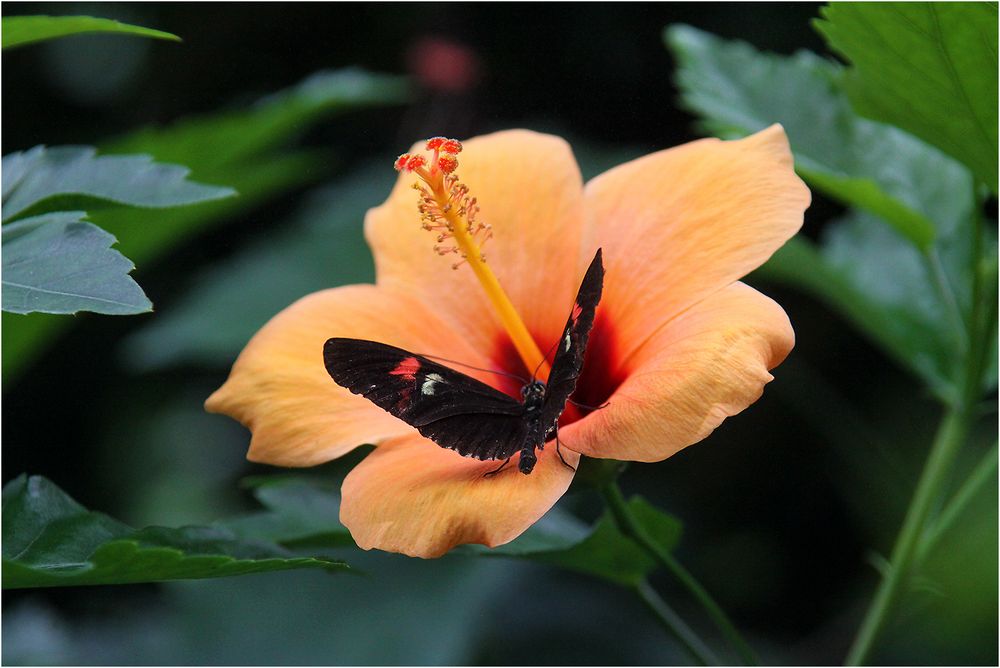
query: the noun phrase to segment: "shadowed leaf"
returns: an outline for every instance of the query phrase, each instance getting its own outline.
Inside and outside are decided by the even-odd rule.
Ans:
[[[942,226],[952,227],[972,212],[972,179],[965,169],[938,151],[898,129],[856,116],[841,88],[842,68],[805,51],[787,57],[763,53],[742,42],[725,40],[687,26],[679,25],[668,28],[664,37],[680,63],[676,74],[684,105],[699,115],[706,131],[723,138],[740,138],[776,123],[782,123],[794,152],[797,172],[815,188],[840,201],[876,213],[920,248],[928,249]]]
[[[129,260],[110,247],[116,242],[112,235],[83,220],[84,212],[59,212],[21,220],[3,228],[2,279],[2,310],[17,313],[39,312],[69,314],[85,311],[116,315],[132,314],[151,311],[152,305],[139,286],[128,274],[135,267]]]
[[[841,88],[843,72],[839,67],[805,51],[786,57],[760,53],[744,42],[730,42],[686,26],[673,26],[666,31],[666,39],[681,63],[678,78],[685,104],[700,115],[707,130],[727,138],[744,136],[779,121],[788,134],[798,171],[813,187],[860,210],[829,226],[820,245],[794,238],[753,276],[803,288],[840,312],[895,359],[924,379],[937,396],[947,400],[954,397],[956,358],[964,328],[962,321],[971,310],[972,227],[975,209],[973,179],[968,170],[933,147],[896,128],[856,116]]]
[[[221,527],[149,527],[137,531],[100,513],[88,511],[44,477],[21,475],[3,487],[3,587],[8,588],[116,584],[219,577],[298,568],[321,568],[334,571],[347,569],[346,563],[325,558],[298,557],[267,541],[242,539]]]
[[[93,147],[67,146],[49,148],[38,146],[28,151],[4,156],[3,220],[8,221],[27,213],[36,214],[59,210],[83,209],[89,211],[111,204],[153,208],[173,207],[233,196],[236,192],[230,188],[205,185],[187,180],[189,169],[173,164],[156,163],[147,155],[97,155]]]

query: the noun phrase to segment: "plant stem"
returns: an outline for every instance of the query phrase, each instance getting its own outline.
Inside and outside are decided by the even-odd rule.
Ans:
[[[634,517],[616,482],[612,481],[602,486],[601,491],[620,531],[647,551],[654,559],[671,572],[700,604],[720,630],[727,641],[738,654],[746,665],[757,665],[758,659],[723,611],[696,579],[665,549],[654,541]]]
[[[937,498],[950,466],[968,431],[969,415],[965,409],[950,408],[940,426],[930,453],[891,555],[890,564],[880,584],[846,659],[847,665],[861,665],[866,663],[875,641],[885,625],[889,611],[895,603],[909,574],[929,511]]]
[[[917,562],[922,561],[961,515],[978,493],[988,482],[996,480],[998,464],[998,445],[995,443],[982,458],[942,511],[925,532],[917,549]]]
[[[634,590],[661,624],[665,628],[676,638],[701,665],[721,665],[719,659],[683,620],[655,591],[645,579],[635,586]]]
[[[936,246],[932,246],[929,250],[923,253],[924,258],[929,275],[942,301],[945,311],[949,314],[956,339],[956,347],[960,354],[964,356],[968,352],[970,331],[968,330],[969,324],[963,314],[941,262],[940,254]]]
[[[949,471],[975,420],[975,405],[980,395],[985,361],[997,308],[995,292],[983,293],[988,282],[981,268],[983,222],[981,216],[983,199],[977,199],[978,207],[974,224],[972,248],[972,305],[968,321],[969,344],[959,357],[965,363],[960,372],[960,394],[946,409],[892,552],[890,566],[884,575],[846,658],[847,665],[860,665],[866,663],[877,639],[884,627],[892,607],[896,603],[916,561],[932,506],[938,501]]]

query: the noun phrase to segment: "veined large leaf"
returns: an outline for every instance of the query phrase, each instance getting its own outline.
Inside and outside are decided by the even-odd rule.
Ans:
[[[962,321],[970,311],[974,197],[973,178],[965,168],[932,147],[895,128],[857,117],[840,88],[841,74],[837,66],[805,52],[786,57],[760,53],[745,43],[729,42],[686,26],[673,26],[665,35],[681,62],[678,78],[686,105],[701,115],[704,127],[725,137],[743,136],[780,121],[787,131],[799,173],[814,187],[869,213],[860,213],[832,226],[820,248],[804,240],[793,240],[755,275],[794,284],[815,294],[842,313],[893,357],[924,379],[937,395],[948,400],[955,395],[956,351],[961,348]]]
[[[289,89],[270,96],[249,107],[186,119],[168,127],[148,128],[104,144],[102,152],[150,154],[157,160],[183,164],[192,170],[192,178],[209,183],[223,183],[238,190],[241,196],[174,209],[137,211],[124,209],[94,211],[89,219],[117,237],[121,251],[141,266],[168,252],[193,235],[292,188],[322,177],[336,160],[335,151],[320,153],[279,148],[329,115],[370,106],[402,103],[407,95],[407,83],[403,77],[377,75],[350,69],[317,73]],[[37,313],[25,316],[2,314],[4,379],[11,379],[70,323],[63,318]]]
[[[49,148],[38,146],[28,151],[11,154],[3,157],[3,221],[7,222],[29,213],[36,215],[52,211],[81,209],[92,211],[108,204],[127,205],[135,207],[161,208],[192,204],[233,196],[237,193],[231,188],[205,185],[187,180],[189,169],[173,164],[156,163],[147,155],[97,155],[93,147],[69,146]]]
[[[12,16],[2,18],[2,48],[5,49],[70,35],[88,33],[115,33],[174,41],[181,41],[180,37],[170,33],[124,23],[109,19],[86,16]]]
[[[707,132],[723,138],[743,137],[775,123],[782,123],[795,154],[797,171],[815,188],[840,201],[876,213],[923,250],[929,248],[941,226],[954,228],[959,220],[967,219],[973,208],[972,179],[965,169],[933,148],[895,128],[856,116],[840,86],[844,72],[836,65],[806,51],[788,57],[762,53],[743,42],[725,40],[687,26],[679,25],[666,29],[665,39],[679,61],[677,76],[684,104],[700,116]]]
[[[116,584],[219,577],[297,568],[321,568],[334,571],[348,568],[343,562],[320,557],[297,557],[282,548],[263,540],[245,540],[220,527],[146,528],[137,531],[103,514],[86,510],[44,477],[21,475],[3,487],[2,519],[3,587],[8,588]]]
[[[846,84],[853,103],[863,115],[901,127],[965,163],[993,192],[997,192],[998,168],[998,82],[997,78],[998,14],[996,2],[895,2],[863,3],[834,3],[820,10],[824,19],[815,24],[833,48],[854,64]]]
[[[83,220],[84,212],[58,212],[29,218],[4,226],[2,261],[2,309],[15,313],[41,312],[67,314],[85,311],[117,315],[133,314],[151,310],[152,304],[128,273],[135,267],[129,260],[109,247],[116,242],[112,235]]]

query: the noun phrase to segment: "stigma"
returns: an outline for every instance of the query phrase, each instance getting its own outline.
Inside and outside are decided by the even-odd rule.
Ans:
[[[470,195],[469,188],[460,181],[455,171],[458,166],[457,154],[461,152],[462,146],[460,140],[436,137],[427,141],[425,148],[430,153],[429,157],[419,154],[404,154],[398,157],[395,163],[397,171],[413,173],[421,179],[413,184],[419,195],[418,209],[422,228],[434,234],[437,240],[432,249],[441,256],[455,254],[459,259],[451,265],[456,270],[466,261],[486,262],[481,248],[492,236],[492,227],[478,218],[480,211],[476,198]]]
[[[461,182],[456,172],[459,165],[458,155],[463,149],[460,141],[443,137],[435,137],[426,141],[424,153],[404,153],[395,160],[395,169],[402,173],[411,173],[419,178],[413,185],[419,195],[417,204],[421,227],[435,235],[434,252],[443,256],[452,255],[457,258],[451,265],[454,271],[467,262],[486,293],[497,315],[527,368],[538,369],[538,376],[543,379],[547,378],[549,369],[547,362],[486,260],[481,248],[493,235],[493,228],[481,219],[479,202],[470,192],[470,188]]]

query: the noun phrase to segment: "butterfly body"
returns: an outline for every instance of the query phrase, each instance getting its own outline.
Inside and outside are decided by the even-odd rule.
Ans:
[[[520,456],[518,464],[519,470],[525,474],[529,474],[537,461],[534,450],[543,448],[548,433],[555,429],[558,418],[550,425],[543,425],[542,420],[546,394],[546,385],[538,380],[529,383],[524,386],[521,393],[527,434],[526,439],[520,450]]]
[[[330,338],[324,346],[324,364],[334,381],[408,423],[440,446],[479,460],[507,460],[520,452],[518,469],[528,475],[537,463],[536,450],[543,449],[548,435],[554,431],[582,369],[583,358],[603,284],[603,265],[599,249],[585,276],[555,354],[547,384],[534,378],[522,386],[520,401],[478,380],[416,353],[378,342],[347,338]]]

